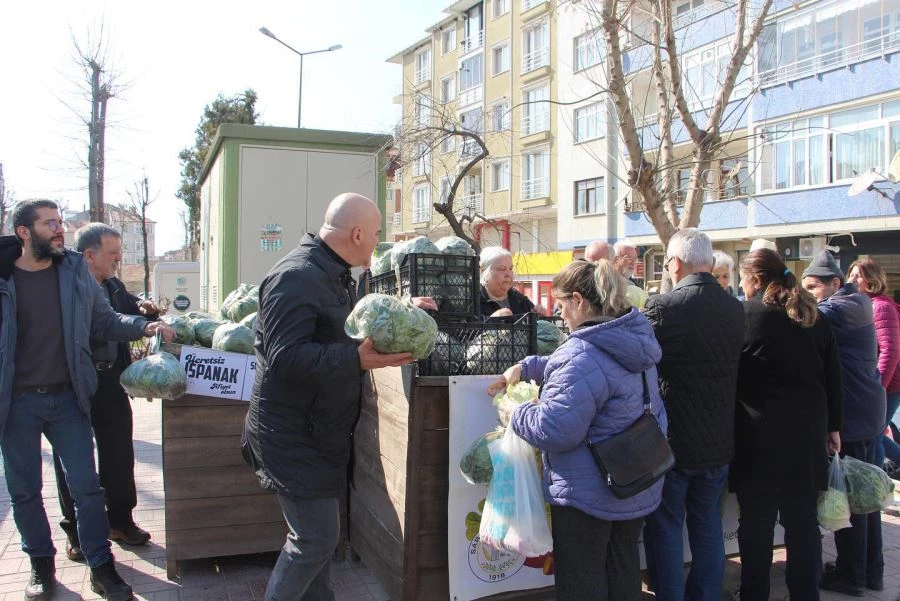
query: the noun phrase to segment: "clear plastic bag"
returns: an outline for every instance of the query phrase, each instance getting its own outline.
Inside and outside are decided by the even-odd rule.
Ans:
[[[819,493],[817,505],[817,514],[819,525],[827,530],[836,531],[851,526],[850,519],[851,514],[843,465],[842,461],[838,454],[835,454],[831,461],[828,472],[828,489]]]
[[[531,557],[542,555],[552,550],[552,537],[546,515],[540,478],[534,458],[534,449],[508,427],[502,438],[489,444],[493,473],[489,487],[479,531],[480,543],[494,548],[522,554]]]
[[[884,471],[877,466],[845,455],[842,461],[846,479],[850,510],[854,514],[865,514],[879,511],[890,506],[893,501],[894,484]]]

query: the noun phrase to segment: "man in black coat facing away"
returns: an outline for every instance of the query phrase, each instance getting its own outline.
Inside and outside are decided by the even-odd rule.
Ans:
[[[371,200],[356,194],[341,194],[330,203],[319,235],[305,234],[298,247],[276,264],[261,283],[255,348],[257,361],[256,378],[244,430],[241,450],[265,488],[275,491],[290,530],[263,597],[268,601],[333,599],[329,577],[330,559],[339,540],[339,498],[345,488],[351,453],[353,430],[359,418],[363,388],[369,385],[367,370],[412,362],[410,353],[380,354],[373,349],[371,339],[355,342],[344,332],[344,324],[356,301],[356,287],[349,268],[367,264],[378,240],[381,223],[381,212]]]
[[[106,493],[107,514],[110,525],[110,539],[130,545],[141,545],[149,541],[150,534],[135,524],[132,513],[137,504],[134,474],[133,417],[130,401],[119,382],[119,376],[131,362],[129,343],[92,339],[90,343],[93,363],[97,372],[98,388],[91,400],[91,420],[97,446],[98,468],[101,483]],[[140,299],[127,291],[122,281],[115,277],[121,258],[121,233],[104,223],[89,223],[75,233],[75,248],[81,253],[90,271],[108,298],[114,311],[124,315],[138,315],[154,320],[161,311],[152,301]],[[81,550],[76,527],[75,505],[66,482],[59,458],[54,453],[54,462],[60,504],[63,516],[60,525],[67,535],[66,554],[71,561],[84,561],[84,556]]]
[[[738,370],[744,335],[745,319],[741,303],[724,291],[711,273],[714,262],[711,242],[707,236],[695,228],[686,228],[675,233],[669,241],[664,266],[675,284],[672,292],[649,298],[645,313],[653,328],[664,355],[658,366],[661,394],[669,419],[669,438],[675,457],[675,468],[666,475],[660,507],[647,517],[644,538],[649,574],[658,600],[716,601],[720,598],[724,573],[725,556],[721,519],[722,501],[734,448],[733,424]],[[690,573],[685,583],[682,533],[686,518],[692,558]]]

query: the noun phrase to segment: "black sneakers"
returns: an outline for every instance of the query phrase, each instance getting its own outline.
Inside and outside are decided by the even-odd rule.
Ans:
[[[131,545],[142,545],[147,543],[151,537],[150,533],[142,529],[133,523],[120,527],[110,527],[109,536],[109,540]]]
[[[80,541],[76,538],[67,538],[65,551],[68,559],[74,562],[85,562],[85,557],[80,547]]]
[[[90,580],[92,590],[108,601],[131,601],[133,598],[133,592],[132,587],[125,582],[119,575],[115,568],[114,561],[111,557],[109,561],[95,568],[90,569],[91,573]]]
[[[54,593],[56,587],[55,572],[55,562],[54,557],[43,557],[31,558],[31,576],[28,584],[25,590],[25,599],[29,601],[49,601]]]
[[[865,593],[863,588],[855,585],[843,577],[836,569],[832,571],[827,571],[822,575],[819,585],[820,589],[839,593],[855,597],[864,597]]]

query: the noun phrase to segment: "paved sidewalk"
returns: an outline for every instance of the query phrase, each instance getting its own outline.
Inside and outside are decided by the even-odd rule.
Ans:
[[[153,534],[149,546],[129,548],[113,544],[113,549],[122,577],[134,587],[137,599],[148,601],[254,601],[262,599],[267,580],[275,560],[275,554],[265,554],[179,562],[181,576],[176,582],[166,579],[162,468],[160,438],[160,403],[134,402],[135,423],[136,478],[139,498],[135,520]],[[50,520],[57,549],[57,574],[60,586],[54,600],[100,599],[90,590],[87,568],[82,564],[70,562],[64,555],[65,535],[58,526],[60,512],[57,501],[49,445],[44,443],[44,501]],[[22,601],[31,563],[20,549],[19,538],[12,517],[8,494],[4,483],[0,489],[0,601]],[[372,575],[362,563],[349,561],[333,563],[332,574],[337,601],[387,601],[388,597]],[[880,601],[900,601],[900,517],[894,512],[884,514],[885,591],[880,593],[868,591],[865,598]],[[775,551],[771,600],[785,600],[784,571],[785,550]],[[738,560],[729,560],[727,568],[725,589],[722,599],[730,599],[729,591],[737,590],[740,566]],[[833,538],[827,534],[824,539],[826,561],[834,558]],[[850,597],[823,592],[822,599],[826,601],[846,600]]]

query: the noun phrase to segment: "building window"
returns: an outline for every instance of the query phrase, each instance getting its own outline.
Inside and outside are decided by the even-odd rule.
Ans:
[[[579,181],[575,183],[575,192],[574,215],[600,214],[605,212],[605,199],[604,178],[595,178],[593,179]]]
[[[501,159],[493,162],[491,168],[491,183],[492,185],[491,190],[494,192],[508,190],[510,186],[510,159]]]
[[[900,100],[886,103],[863,106],[808,118],[781,122],[760,127],[757,131],[763,142],[760,153],[759,180],[761,192],[850,181],[858,175],[872,169],[882,173],[900,144]]]
[[[605,136],[605,121],[602,101],[574,110],[574,128],[575,142],[579,143],[599,138]]]
[[[574,62],[574,71],[580,71],[589,67],[599,64],[603,59],[605,47],[605,42],[600,31],[596,30],[582,35],[576,38],[574,42],[575,47]]]
[[[550,123],[549,87],[545,85],[540,87],[529,90],[523,91],[523,102],[522,135],[526,136],[545,131],[549,129]]]
[[[456,75],[454,74],[441,79],[441,99],[442,103],[447,103],[456,99]]]
[[[677,18],[687,15],[693,10],[697,10],[704,5],[704,0],[683,0],[674,4],[674,16]]]
[[[547,0],[522,0],[522,12],[524,13]]]
[[[431,97],[426,94],[420,94],[415,96],[413,111],[414,109],[414,116],[413,114],[415,124],[419,126],[426,126],[430,125],[432,104]]]
[[[414,188],[413,193],[413,214],[412,219],[413,223],[421,223],[429,221],[431,213],[431,189],[429,184],[422,184]]]
[[[550,167],[550,156],[548,151],[544,150],[540,151],[526,153],[522,155],[522,196],[523,200],[531,200],[548,196]]]
[[[442,54],[446,54],[455,50],[457,45],[456,38],[456,27],[451,27],[441,31],[441,36]]]
[[[492,52],[492,74],[495,75],[508,71],[510,68],[510,47],[508,42],[493,47]]]
[[[483,133],[484,125],[484,114],[482,108],[476,108],[460,114],[460,123],[463,129],[480,135]],[[481,149],[477,141],[469,137],[464,137],[461,142],[461,156],[466,157],[473,157],[480,153]]]
[[[492,4],[493,8],[492,14],[494,19],[505,14],[510,11],[510,0],[493,0]]]
[[[449,177],[440,177],[440,190],[439,203],[446,204],[450,192],[451,186],[451,182]]]
[[[491,130],[495,132],[500,132],[509,130],[511,127],[511,115],[510,106],[508,101],[503,101],[493,105],[491,111]]]
[[[484,79],[483,66],[483,54],[476,55],[461,62],[459,77],[459,89],[462,92],[483,84]]]
[[[523,54],[522,73],[526,73],[549,64],[549,24],[545,21],[523,29]]]
[[[724,80],[731,57],[731,41],[726,41],[686,54],[682,61],[686,99],[694,106],[707,106],[713,99],[719,87]],[[738,99],[747,96],[751,89],[751,77],[749,59],[738,73],[731,99]]]
[[[454,151],[456,147],[456,135],[445,135],[445,137],[441,139],[440,148],[441,153],[449,153]]]
[[[414,163],[413,174],[415,176],[420,176],[427,175],[430,170],[430,153],[428,144],[424,143],[420,143],[418,146]]]
[[[420,84],[431,79],[431,49],[427,49],[419,52],[415,55],[415,83]]]
[[[476,49],[482,47],[484,35],[483,26],[483,6],[480,2],[466,11],[464,23],[464,37],[460,49],[463,54]]]

